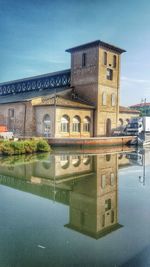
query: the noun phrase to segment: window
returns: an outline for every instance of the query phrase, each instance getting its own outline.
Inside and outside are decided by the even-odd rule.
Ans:
[[[43,119],[43,130],[44,136],[48,137],[49,135],[50,137],[51,131],[51,120],[49,114],[46,114]]]
[[[111,223],[114,223],[114,211],[112,209],[111,214]]]
[[[75,132],[80,132],[80,123],[81,121],[79,116],[75,116],[73,119],[73,127],[72,131]]]
[[[103,61],[104,65],[107,65],[107,52],[104,52],[104,56]]]
[[[106,175],[103,174],[101,178],[102,178],[101,181],[101,187],[104,189],[106,185]]]
[[[83,157],[83,161],[84,165],[88,165],[89,164],[91,160],[90,156],[84,155]]]
[[[68,116],[66,115],[64,115],[61,119],[61,132],[69,132],[69,122],[70,120]]]
[[[117,58],[115,54],[113,57],[113,67],[116,68],[117,62]]]
[[[110,185],[113,186],[114,186],[115,178],[114,173],[111,173],[110,176]]]
[[[115,106],[116,102],[115,99],[116,101],[115,94],[112,94],[111,97],[111,105],[114,106]]]
[[[90,118],[89,117],[85,117],[83,121],[83,131],[86,132],[90,132]]]
[[[10,109],[9,108],[8,113],[9,118],[13,119],[14,117],[14,109]]]
[[[111,209],[111,199],[107,199],[106,201],[105,199],[105,211],[107,211]]]
[[[103,92],[102,97],[102,105],[106,105],[107,99],[107,97],[106,92]]]
[[[88,54],[84,53],[82,55],[82,67],[85,67],[87,63],[87,55]]]
[[[106,161],[110,161],[111,160],[111,156],[112,155],[108,154],[106,156]]]
[[[106,226],[105,225],[105,214],[103,214],[102,217],[102,227]]]
[[[78,167],[80,165],[81,159],[79,156],[75,155],[73,156],[72,157],[72,163],[74,167]]]
[[[61,155],[60,160],[60,164],[63,169],[65,169],[69,167],[69,156],[67,155]]]
[[[109,80],[113,80],[113,70],[108,68],[107,67],[106,78]]]

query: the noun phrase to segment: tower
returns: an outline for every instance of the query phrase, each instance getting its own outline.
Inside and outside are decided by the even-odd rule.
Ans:
[[[74,89],[79,95],[79,96],[95,105],[94,122],[94,136],[109,136],[112,129],[117,127],[118,118],[119,110],[119,92],[120,70],[120,55],[126,50],[119,48],[107,43],[98,40],[93,42],[85,44],[72,48],[65,50],[71,53],[71,85]]]

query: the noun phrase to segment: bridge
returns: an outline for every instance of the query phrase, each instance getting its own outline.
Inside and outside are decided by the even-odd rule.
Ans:
[[[0,96],[13,95],[21,93],[29,92],[34,91],[41,91],[47,89],[63,88],[70,87],[71,77],[71,70],[69,69],[61,71],[47,74],[46,74],[17,80],[8,82],[0,83]]]

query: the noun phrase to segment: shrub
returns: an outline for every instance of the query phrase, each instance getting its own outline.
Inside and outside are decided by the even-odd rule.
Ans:
[[[18,155],[23,154],[25,153],[24,142],[25,141],[18,141],[20,142],[16,141],[12,141],[14,142],[10,142],[10,146],[12,147],[14,151],[14,155]]]
[[[43,152],[49,152],[50,150],[50,148],[46,140],[41,139],[39,140],[34,140],[16,141],[5,141],[0,144],[0,147],[2,154],[7,155],[19,155],[28,153]]]
[[[33,140],[28,140],[24,141],[24,148],[26,153],[35,153],[37,150],[37,142]]]
[[[37,151],[40,152],[49,152],[50,151],[50,147],[46,140],[39,140],[37,143]]]
[[[13,155],[14,153],[14,149],[10,146],[10,142],[8,141],[7,141],[1,144],[1,152],[5,155]]]

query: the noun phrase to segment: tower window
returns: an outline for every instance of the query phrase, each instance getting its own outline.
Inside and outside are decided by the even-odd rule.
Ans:
[[[109,80],[113,80],[113,70],[108,68],[107,67],[106,78]]]
[[[113,57],[113,67],[116,68],[117,62],[117,58],[115,54]]]
[[[104,65],[107,65],[107,52],[104,52],[104,56],[103,61]]]
[[[105,202],[105,211],[107,211],[111,209],[111,199],[106,199]]]
[[[87,55],[88,54],[84,53],[82,55],[82,67],[85,67],[87,63]]]

